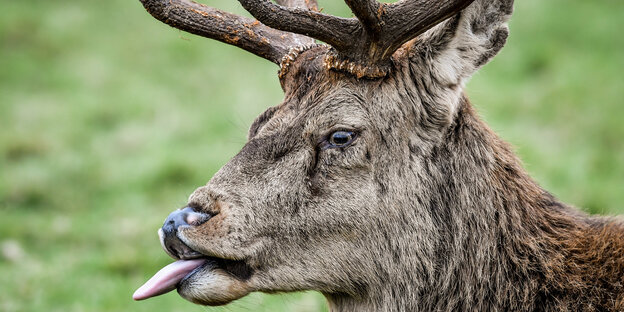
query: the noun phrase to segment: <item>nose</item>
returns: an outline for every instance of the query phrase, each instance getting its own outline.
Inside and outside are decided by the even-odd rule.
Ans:
[[[166,219],[162,227],[163,231],[165,235],[175,235],[179,227],[184,226],[195,225],[193,226],[199,225],[208,220],[210,217],[209,215],[197,212],[189,207],[184,207],[186,208],[176,210],[169,215]]]
[[[177,236],[178,228],[186,226],[196,226],[205,222],[210,219],[210,215],[196,211],[189,207],[185,207],[185,208],[174,211],[167,217],[162,227],[159,231],[159,237],[162,246],[169,255],[176,259],[188,259],[198,257],[202,255],[193,250],[181,241]]]

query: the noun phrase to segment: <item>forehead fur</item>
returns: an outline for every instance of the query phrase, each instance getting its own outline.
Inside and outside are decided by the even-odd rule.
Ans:
[[[262,118],[264,114],[260,116],[257,122],[265,122],[258,133],[258,137],[270,135],[298,125],[303,126],[299,129],[307,133],[323,134],[323,132],[332,130],[351,129],[358,130],[364,128],[370,119],[368,106],[365,98],[358,93],[349,88],[347,83],[339,82],[326,91],[313,92],[304,98],[293,99],[267,111],[272,114],[269,118]]]

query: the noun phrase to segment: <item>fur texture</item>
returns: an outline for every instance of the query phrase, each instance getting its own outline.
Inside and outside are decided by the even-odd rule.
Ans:
[[[248,144],[205,185],[190,196],[189,206],[215,216],[203,225],[181,229],[179,236],[190,247],[212,257],[244,261],[250,272],[244,278],[225,269],[236,281],[226,299],[207,296],[216,286],[214,280],[198,278],[178,289],[184,297],[203,304],[221,304],[254,291],[268,292],[317,290],[326,295],[332,311],[614,311],[622,309],[624,274],[622,223],[615,220],[587,216],[557,200],[529,177],[510,148],[480,120],[463,93],[464,84],[475,71],[490,60],[503,46],[508,34],[506,23],[512,11],[512,0],[477,0],[467,9],[402,47],[394,56],[390,76],[375,80],[363,80],[327,69],[322,65],[329,48],[317,46],[301,52],[281,79],[286,94],[283,103],[264,112],[251,127]],[[337,130],[352,130],[358,137],[346,148],[321,148],[328,135]]]

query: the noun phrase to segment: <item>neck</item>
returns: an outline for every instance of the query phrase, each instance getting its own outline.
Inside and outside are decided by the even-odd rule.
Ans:
[[[337,294],[326,294],[332,311],[394,311],[533,310],[542,308],[548,310],[579,310],[583,307],[592,306],[608,310],[617,310],[616,302],[624,302],[621,279],[624,274],[624,227],[612,220],[587,216],[563,204],[541,188],[526,173],[509,147],[482,123],[466,101],[462,107],[454,123],[450,126],[444,146],[434,149],[430,162],[423,164],[437,181],[426,180],[431,189],[438,190],[419,201],[428,203],[432,221],[439,231],[435,233],[437,243],[425,257],[421,251],[409,253],[402,249],[400,261],[379,260],[389,267],[382,269],[387,278],[378,282],[376,286],[366,285],[366,293],[360,296]],[[410,228],[404,232],[413,233],[416,229]],[[476,144],[461,144],[472,141]]]
[[[360,311],[364,312],[373,311],[415,311],[409,308],[414,306],[407,302],[387,300],[392,296],[386,297],[371,297],[355,298],[350,296],[338,294],[324,294],[329,304],[330,311],[335,312],[349,312]]]

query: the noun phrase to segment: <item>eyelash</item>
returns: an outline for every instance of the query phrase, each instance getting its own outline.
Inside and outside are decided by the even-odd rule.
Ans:
[[[349,146],[357,139],[358,135],[358,133],[354,131],[346,130],[337,130],[332,132],[323,139],[319,145],[319,148],[322,150],[334,148],[345,148]],[[337,133],[349,135],[349,139],[346,143],[342,144],[335,144],[331,143],[332,138],[335,134],[339,134]]]

